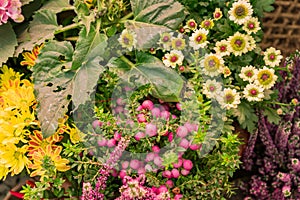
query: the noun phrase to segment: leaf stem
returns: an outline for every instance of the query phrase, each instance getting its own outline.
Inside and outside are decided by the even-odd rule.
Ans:
[[[129,13],[119,20],[120,23],[124,23],[126,21],[128,21],[126,20],[133,16],[133,12],[131,12]]]
[[[62,27],[62,28],[55,31],[54,34],[57,34],[70,30],[80,27],[82,24],[83,23],[76,23],[68,25],[64,27]]]
[[[123,56],[120,57],[120,59],[130,66],[132,68],[136,67],[135,66],[130,60],[123,55]]]

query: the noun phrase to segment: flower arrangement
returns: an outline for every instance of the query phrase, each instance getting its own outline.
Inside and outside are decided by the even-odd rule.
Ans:
[[[11,33],[0,39],[6,48],[1,49],[0,61],[4,63],[0,77],[1,139],[0,178],[4,179],[9,175],[13,176],[23,172],[32,178],[17,195],[24,199],[61,199],[66,198],[85,199],[226,199],[234,193],[234,186],[231,180],[235,171],[240,167],[241,141],[236,130],[241,127],[255,136],[258,120],[266,118],[270,124],[278,124],[281,119],[277,111],[280,105],[276,84],[281,77],[281,53],[273,47],[263,50],[258,46],[264,34],[261,25],[262,14],[272,10],[272,0],[237,0],[225,1],[149,0],[145,2],[134,0],[76,0],[70,3],[62,0],[38,1],[0,0],[0,32]],[[260,121],[258,126],[265,126],[264,121]]]

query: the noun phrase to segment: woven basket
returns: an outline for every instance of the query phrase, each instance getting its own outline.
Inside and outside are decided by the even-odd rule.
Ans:
[[[297,49],[300,49],[300,0],[276,0],[274,6],[275,10],[270,13],[265,13],[263,20],[263,25],[264,37],[261,46],[263,50],[267,48],[272,46],[277,49],[280,49],[283,55],[286,56],[293,52]]]

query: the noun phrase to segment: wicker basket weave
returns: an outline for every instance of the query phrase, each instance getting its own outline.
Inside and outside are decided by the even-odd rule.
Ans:
[[[263,40],[261,44],[262,50],[272,46],[277,49],[280,49],[283,55],[286,56],[293,52],[297,49],[300,49],[300,0],[276,0],[274,6],[275,10],[270,13],[265,13],[263,20],[263,26],[264,36]]]

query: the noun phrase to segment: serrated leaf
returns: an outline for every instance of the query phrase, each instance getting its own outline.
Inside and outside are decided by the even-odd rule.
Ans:
[[[185,7],[178,2],[174,0],[146,0],[148,1],[142,0],[130,0],[133,12],[135,17],[134,20],[137,21],[156,24],[157,25],[162,25],[167,27],[171,29],[175,29],[181,24],[185,17],[184,8]]]
[[[35,1],[33,0],[22,0],[20,1],[22,5],[23,6],[30,3],[31,2]]]
[[[75,51],[73,57],[72,69],[76,70],[77,69],[82,65],[84,64],[84,63],[90,55],[91,51],[98,45],[106,39],[105,35],[99,33],[99,31],[96,31],[94,27],[92,26],[90,31],[87,34],[87,30],[84,26],[82,29],[79,35],[78,42],[77,40]]]
[[[274,10],[273,3],[274,5],[275,0],[258,0],[253,2],[253,8],[255,12],[259,17],[263,17],[264,16],[264,12],[270,12]]]
[[[136,37],[137,43],[137,49],[143,50],[151,48],[156,46],[161,33],[168,32],[169,32],[172,30],[164,26],[146,23],[142,22],[132,21],[128,21],[125,25],[128,30],[130,30],[136,34],[137,38]]]
[[[98,45],[93,48],[86,56],[82,62],[83,64],[77,72],[75,77],[74,80],[74,85],[72,94],[73,102],[75,108],[73,109],[75,110],[77,109],[79,105],[83,104],[87,101],[90,100],[90,96],[94,90],[97,84],[100,74],[106,69],[99,63],[103,61],[103,58],[101,57],[105,52],[105,51],[107,44],[107,39],[105,35],[99,35],[99,38]]]
[[[237,117],[238,121],[242,128],[247,129],[251,134],[256,128],[256,124],[258,120],[258,116],[255,113],[254,109],[249,104],[245,102],[241,102],[238,106],[238,108],[234,110],[234,111],[233,115]]]
[[[59,13],[66,10],[71,10],[69,9],[75,8],[73,6],[69,4],[69,1],[63,0],[48,0],[45,4],[41,9],[42,10],[49,10],[55,13]]]
[[[9,57],[13,56],[15,49],[15,48],[17,45],[17,41],[15,33],[10,23],[6,23],[8,24],[4,24],[0,25],[0,36],[1,34],[0,41],[1,46],[0,55],[0,64],[1,66],[3,62],[6,62]]]
[[[68,105],[71,100],[67,98],[72,92],[72,80],[74,76],[74,72],[70,71],[73,52],[73,48],[71,43],[67,42],[62,42],[52,41],[45,44],[40,53],[35,66],[33,69],[33,73],[36,96],[38,103],[37,115],[39,120],[41,124],[42,133],[45,138],[50,136],[55,133],[58,126],[58,119],[62,118],[68,109]]]
[[[267,118],[270,123],[279,124],[279,123],[281,120],[280,116],[277,113],[277,111],[271,108],[267,107],[265,107],[263,113],[266,117],[267,115]]]
[[[120,77],[122,80],[127,81],[134,79],[134,83],[137,88],[143,85],[150,84],[154,86],[152,93],[153,96],[167,102],[175,102],[179,101],[181,93],[184,83],[184,81],[181,76],[171,69],[166,67],[159,59],[151,55],[141,52],[137,52],[137,63],[129,66],[124,66],[127,62],[116,62],[111,64],[118,68],[128,69],[123,76]],[[121,64],[121,66],[118,65]]]
[[[20,53],[24,50],[32,50],[32,49],[36,44],[40,44],[44,42],[48,39],[53,39],[55,30],[59,27],[57,23],[57,18],[55,12],[48,10],[41,10],[37,12],[36,12],[27,30],[30,39],[20,44],[17,48],[15,53],[16,55]],[[26,34],[26,31],[25,33],[22,34]]]

